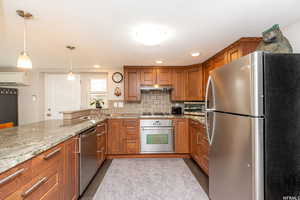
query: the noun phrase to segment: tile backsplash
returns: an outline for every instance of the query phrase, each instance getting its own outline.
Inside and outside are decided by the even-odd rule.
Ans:
[[[122,108],[118,107],[114,107],[114,104],[117,103],[119,104],[120,101],[116,101],[110,100],[108,104],[108,109],[104,109],[103,112],[107,114],[114,113],[135,113],[140,114],[144,112],[161,112],[170,113],[171,111],[171,107],[177,103],[175,102],[171,102],[170,97],[170,92],[154,91],[143,91],[141,94],[141,102],[134,102],[130,103],[128,102],[124,102]],[[179,104],[180,106],[184,106],[180,103]]]

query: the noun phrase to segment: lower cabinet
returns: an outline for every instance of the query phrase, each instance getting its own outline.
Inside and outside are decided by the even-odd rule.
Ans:
[[[0,199],[9,200],[74,200],[78,198],[78,153],[77,155],[78,147],[78,140],[74,137],[38,155],[30,160],[23,163],[1,174],[0,175]]]
[[[208,141],[206,136],[205,127],[200,123],[193,120],[190,120],[189,126],[191,149],[191,155],[192,157],[203,170],[206,174],[208,174],[209,166],[209,161],[208,157],[209,149]]]
[[[105,122],[98,124],[96,128],[97,134],[97,162],[99,168],[105,160],[106,159],[107,149],[107,123]]]
[[[140,146],[139,123],[139,119],[110,119],[108,123],[109,128],[108,129],[108,154],[138,154],[140,151]]]
[[[77,199],[79,194],[78,187],[79,181],[78,183],[79,170],[78,166],[79,156],[78,151],[79,153],[79,147],[78,145],[79,137],[74,137],[65,142],[65,192],[64,190],[65,198],[63,199],[70,200],[75,200]]]
[[[190,147],[189,143],[190,143],[189,139],[188,124],[188,119],[175,119],[173,120],[175,139],[175,153],[190,153]]]

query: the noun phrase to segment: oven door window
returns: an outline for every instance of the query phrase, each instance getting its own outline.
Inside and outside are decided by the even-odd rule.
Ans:
[[[167,144],[170,142],[168,141],[169,139],[168,137],[170,136],[167,134],[148,134],[147,136],[146,143],[149,144]]]

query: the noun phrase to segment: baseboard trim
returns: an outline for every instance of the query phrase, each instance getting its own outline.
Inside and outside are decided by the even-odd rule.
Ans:
[[[115,154],[107,155],[107,159],[124,158],[191,158],[190,154],[179,154],[176,153],[172,154],[141,154],[127,155]]]

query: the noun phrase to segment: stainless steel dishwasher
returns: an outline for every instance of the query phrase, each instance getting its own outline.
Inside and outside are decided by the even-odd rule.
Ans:
[[[97,138],[96,127],[93,127],[84,132],[80,135],[80,140],[79,144],[80,152],[80,160],[79,158],[80,165],[79,163],[80,169],[80,178],[79,183],[80,181],[80,187],[79,191],[81,196],[89,183],[96,173],[98,169],[97,164]]]

